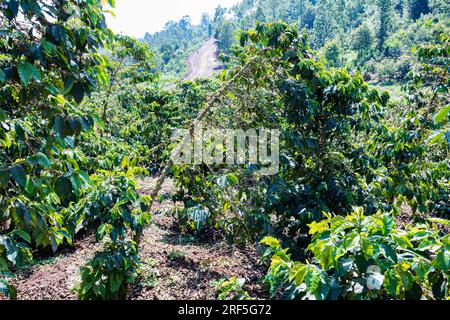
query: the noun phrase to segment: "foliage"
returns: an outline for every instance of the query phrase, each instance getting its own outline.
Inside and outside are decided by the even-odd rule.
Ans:
[[[91,97],[92,92],[108,87],[115,90],[115,76],[123,76],[125,72],[134,82],[155,79],[148,71],[151,55],[138,43],[132,39],[124,37],[115,38],[105,24],[106,1],[14,1],[1,2],[2,30],[0,44],[2,54],[0,58],[1,81],[0,126],[0,197],[1,219],[0,266],[2,274],[32,260],[31,250],[50,247],[55,253],[61,245],[72,245],[75,235],[84,230],[94,229],[100,225],[99,233],[108,232],[114,242],[131,230],[136,230],[148,222],[149,215],[145,213],[147,200],[138,198],[134,177],[146,171],[136,167],[136,160],[113,152],[127,147],[103,136],[102,113],[82,106],[85,96]],[[130,64],[116,72],[107,72],[117,66],[99,51],[113,48],[117,54],[116,61],[132,56],[134,60],[144,60],[143,64]],[[21,22],[17,23],[19,14]]]
[[[137,272],[139,262],[136,244],[122,241],[109,246],[105,251],[97,253],[95,257],[86,264],[81,270],[82,281],[78,293],[78,298],[84,300],[95,300],[102,299],[109,300],[126,299],[128,292],[128,285],[134,282]]]
[[[313,237],[308,249],[314,254],[312,260],[305,263],[293,262],[287,251],[282,249],[279,242],[272,238],[266,238],[261,242],[269,247],[266,257],[271,256],[271,265],[265,280],[270,287],[273,295],[283,290],[285,298],[296,299],[316,299],[320,300],[331,299],[420,299],[424,298],[445,299],[450,293],[448,284],[450,249],[449,236],[442,237],[436,227],[431,228],[426,225],[409,226],[406,230],[396,228],[395,218],[389,213],[385,214],[379,213],[368,217],[364,216],[362,209],[358,208],[350,216],[331,216],[321,222],[309,224],[310,233]]]
[[[218,295],[218,300],[255,300],[250,297],[248,293],[243,288],[245,283],[245,279],[233,277],[229,279],[221,281],[216,284],[216,291]]]
[[[65,222],[68,218],[63,214],[71,205],[85,201],[84,196],[95,188],[83,163],[84,155],[78,146],[83,134],[93,129],[95,119],[79,111],[77,105],[96,88],[108,80],[105,59],[98,52],[99,47],[107,47],[112,39],[112,34],[106,27],[102,1],[93,1],[82,6],[79,1],[20,1],[12,0],[1,2],[2,32],[0,46],[2,54],[0,60],[1,89],[0,118],[0,149],[1,169],[0,197],[2,242],[0,246],[0,263],[2,271],[12,266],[17,266],[31,259],[31,247],[51,247],[55,252],[60,244],[71,243],[74,234],[70,233]],[[21,23],[16,23],[19,14],[23,16]]]
[[[110,32],[104,19],[114,1],[82,1],[4,0],[0,6],[0,295],[14,299],[16,294],[8,280],[19,267],[33,261],[33,253],[73,245],[77,235],[94,232],[103,248],[81,269],[82,280],[77,289],[79,299],[126,299],[130,285],[147,271],[139,263],[139,243],[132,242],[151,220],[148,206],[154,199],[139,195],[136,177],[159,173],[177,143],[171,136],[176,128],[186,128],[212,97],[218,97],[201,124],[227,129],[275,128],[281,131],[279,169],[275,175],[263,175],[264,164],[219,164],[173,165],[170,174],[178,191],[172,198],[184,204],[172,210],[181,231],[201,234],[216,228],[231,242],[242,244],[260,241],[269,247],[262,259],[272,260],[265,280],[273,297],[311,299],[448,299],[449,255],[448,216],[450,212],[449,107],[449,23],[446,3],[438,1],[290,0],[244,0],[229,10],[218,6],[213,18],[204,14],[200,26],[193,26],[188,16],[166,25],[166,29],[141,41]],[[182,83],[169,89],[162,89],[158,71],[181,74],[186,54],[214,34],[227,67],[216,79]],[[251,299],[242,280],[235,277],[218,284],[219,299]],[[404,88],[393,102],[389,94],[371,86],[365,79]],[[169,259],[183,258],[183,252],[170,252]],[[216,151],[227,152],[225,146],[216,146]],[[290,26],[279,19],[295,23]]]

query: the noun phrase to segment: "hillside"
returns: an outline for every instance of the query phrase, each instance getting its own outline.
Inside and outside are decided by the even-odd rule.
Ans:
[[[204,79],[210,77],[222,67],[218,59],[218,50],[215,39],[209,39],[197,50],[189,56],[187,61],[188,65],[188,72],[182,79],[186,81],[190,81],[203,78]]]

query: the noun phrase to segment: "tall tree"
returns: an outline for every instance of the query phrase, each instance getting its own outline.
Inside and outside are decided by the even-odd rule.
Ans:
[[[407,17],[413,20],[415,20],[419,19],[422,14],[426,14],[430,12],[429,0],[406,0],[406,4],[405,8]]]
[[[364,23],[355,30],[352,35],[351,45],[352,49],[358,52],[358,58],[361,58],[368,53],[371,49],[373,45],[373,36],[371,31],[368,26]]]
[[[263,10],[261,6],[259,6],[257,10],[255,15],[256,21],[264,22],[266,21],[266,17]]]
[[[330,13],[328,9],[331,4],[328,0],[322,0],[317,3],[316,12],[313,31],[314,44],[318,47],[323,47],[325,43],[328,39],[332,39],[334,36],[332,31],[333,27],[333,24],[331,20]]]
[[[388,37],[392,22],[392,10],[393,8],[391,0],[378,0],[376,4],[377,4],[378,17],[376,34],[377,40],[377,49],[381,52],[383,52],[385,45],[385,43]]]

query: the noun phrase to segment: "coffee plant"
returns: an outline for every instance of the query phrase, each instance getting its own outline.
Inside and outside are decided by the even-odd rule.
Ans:
[[[444,299],[449,296],[450,248],[449,235],[442,237],[436,225],[431,226],[424,224],[409,227],[405,230],[396,227],[396,221],[392,214],[379,212],[371,216],[365,216],[362,208],[357,208],[353,213],[345,217],[328,215],[327,219],[310,224],[310,233],[313,237],[308,250],[313,255],[303,263],[292,260],[288,250],[282,248],[279,241],[270,237],[264,239],[261,243],[269,247],[264,258],[270,258],[270,269],[264,281],[268,284],[273,295],[281,294],[288,299],[316,299],[320,300],[353,299],[359,300],[364,299]]]
[[[254,26],[238,32],[237,41],[223,48],[224,35],[218,30],[225,68],[212,79],[181,82],[166,88],[155,62],[156,56],[148,42],[113,33],[107,26],[105,17],[115,5],[114,0],[0,0],[0,298],[16,299],[18,293],[10,281],[22,267],[30,265],[37,254],[56,255],[62,248],[73,247],[80,238],[94,233],[101,249],[80,268],[81,278],[74,289],[80,299],[128,299],[131,285],[139,279],[141,239],[146,226],[151,222],[152,204],[159,200],[158,187],[149,195],[140,195],[138,179],[151,175],[161,175],[158,184],[173,178],[176,192],[168,197],[180,204],[169,210],[181,231],[200,237],[222,237],[239,246],[260,243],[268,248],[262,258],[269,270],[262,280],[273,298],[316,300],[449,299],[449,269],[450,157],[449,38],[446,23],[418,22],[416,28],[425,34],[411,52],[412,61],[401,71],[402,87],[397,100],[366,82],[369,67],[359,60],[367,72],[339,67],[345,64],[335,40],[317,51],[317,32],[300,32],[298,27],[281,22],[257,22]],[[216,163],[178,164],[170,160],[180,141],[172,136],[176,129],[192,130],[193,124],[225,130],[276,129],[280,132],[280,162],[274,175],[264,175],[268,163],[250,164],[249,159],[232,164]],[[216,284],[218,299],[253,300],[244,289],[244,279],[233,277]],[[201,142],[220,156],[229,151],[224,144],[204,138]],[[378,45],[382,55],[397,52],[394,38]],[[372,60],[373,48],[359,49],[358,59]]]

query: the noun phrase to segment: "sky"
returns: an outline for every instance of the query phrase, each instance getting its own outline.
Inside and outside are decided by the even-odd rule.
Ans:
[[[229,8],[241,0],[116,0],[116,7],[114,10],[116,17],[112,17],[111,15],[107,15],[108,26],[116,33],[122,33],[126,35],[142,38],[146,32],[153,33],[161,30],[168,21],[172,20],[177,21],[186,15],[191,16],[193,24],[199,24],[203,11],[213,15],[215,8],[219,5]]]

